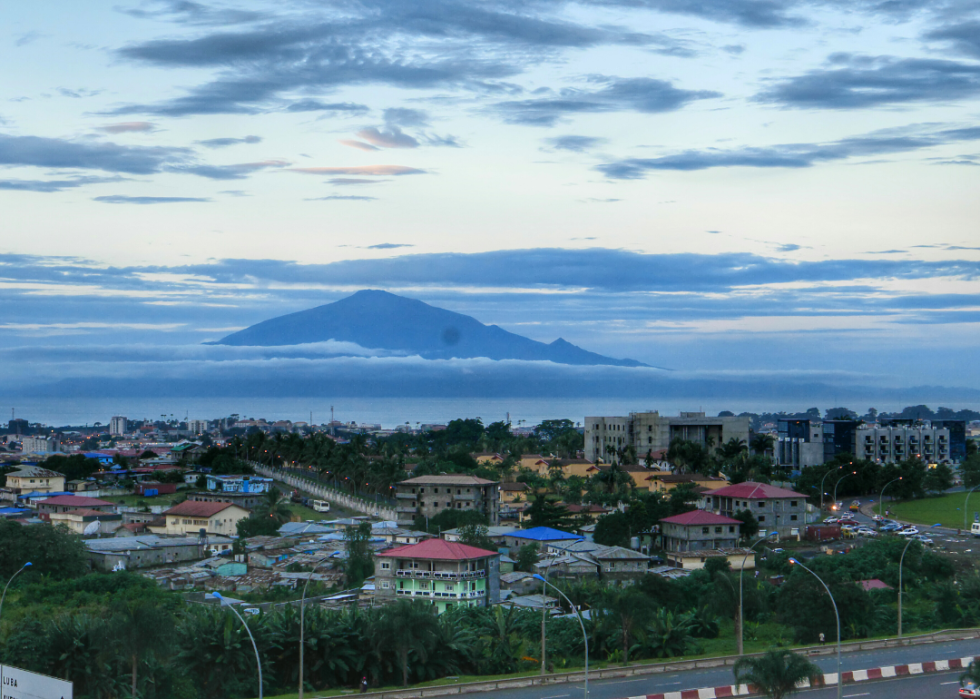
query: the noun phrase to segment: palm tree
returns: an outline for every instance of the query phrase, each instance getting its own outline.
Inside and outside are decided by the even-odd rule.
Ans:
[[[384,609],[379,620],[379,637],[383,639],[383,644],[395,653],[401,670],[403,687],[408,687],[408,662],[410,653],[414,653],[423,664],[427,658],[429,650],[439,635],[439,625],[437,617],[432,606],[412,602],[400,599],[397,603]]]
[[[132,592],[125,595],[118,595],[111,605],[112,616],[109,622],[109,628],[120,654],[126,658],[130,666],[131,694],[132,699],[137,699],[138,669],[141,662],[145,662],[147,656],[162,649],[171,639],[172,615],[155,596],[145,596],[141,593]]]
[[[266,492],[261,501],[256,507],[256,516],[271,517],[282,523],[290,521],[292,513],[288,506],[287,501],[279,489],[273,486]]]
[[[631,643],[638,631],[643,629],[653,614],[654,606],[651,598],[639,590],[631,588],[609,588],[603,596],[600,602],[600,607],[603,625],[614,629],[619,634],[622,645],[623,662],[628,664]]]
[[[750,446],[752,451],[756,454],[761,455],[769,454],[774,448],[775,441],[772,435],[768,434],[757,434],[752,438]]]
[[[653,622],[647,630],[646,635],[646,647],[653,656],[659,658],[680,656],[685,653],[692,640],[690,620],[684,616],[675,615],[664,608],[660,608],[654,618]]]
[[[804,680],[814,681],[823,674],[819,667],[802,656],[785,649],[773,649],[758,657],[744,657],[737,660],[732,669],[737,683],[754,685],[759,691],[771,699],[781,699],[797,690],[797,685]]]

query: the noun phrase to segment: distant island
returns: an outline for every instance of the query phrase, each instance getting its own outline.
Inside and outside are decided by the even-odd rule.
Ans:
[[[212,344],[234,346],[284,346],[331,341],[353,343],[368,350],[405,355],[417,355],[425,359],[486,358],[493,360],[551,361],[558,364],[633,367],[650,366],[632,359],[615,359],[585,350],[560,338],[549,344],[536,341],[507,331],[495,325],[485,325],[474,318],[380,290],[363,290],[333,303],[267,320],[227,336]]]

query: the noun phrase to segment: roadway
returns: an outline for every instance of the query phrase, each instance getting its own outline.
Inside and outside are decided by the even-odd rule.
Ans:
[[[711,669],[703,669],[635,677],[612,678],[604,680],[590,681],[590,699],[623,699],[628,697],[734,684],[734,678],[730,667]],[[846,653],[841,654],[841,671],[847,671],[980,655],[980,639],[965,640]],[[478,693],[481,698],[494,699],[575,699],[582,694],[582,682],[496,690]],[[837,672],[836,654],[812,659],[825,673]],[[878,683],[860,683],[845,686],[845,695],[862,696]],[[911,694],[907,697],[942,696],[938,694]],[[888,699],[901,699],[905,696],[881,694]],[[834,692],[823,696],[836,697]],[[949,673],[939,675],[949,678]],[[818,693],[826,690],[811,690]],[[951,690],[949,696],[956,693]]]
[[[883,680],[868,681],[844,685],[842,699],[931,699],[936,698],[957,699],[959,684],[958,678],[962,671],[951,671]],[[836,699],[837,693],[836,685],[819,689],[800,691],[796,696],[812,699]]]

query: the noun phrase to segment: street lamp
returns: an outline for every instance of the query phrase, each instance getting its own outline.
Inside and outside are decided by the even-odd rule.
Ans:
[[[308,576],[303,588],[301,603],[300,630],[299,653],[299,678],[298,699],[303,699],[304,687],[304,662],[305,640],[305,602],[307,589],[313,575],[318,567],[329,559],[329,556],[321,559],[315,563]]]
[[[965,499],[964,504],[964,530],[968,529],[967,528],[968,507],[967,506],[969,498],[973,491],[980,487],[980,483],[971,489],[968,493]]]
[[[853,471],[847,474],[846,474],[839,479],[837,481],[834,488],[834,505],[836,508],[837,498],[837,488],[840,482],[847,477],[852,475],[856,475],[856,471]]]
[[[823,477],[821,481],[821,497],[820,504],[821,510],[823,509],[824,495],[824,486],[827,476],[840,470],[843,466],[838,466],[837,468],[832,470],[828,470]]]
[[[738,618],[737,653],[740,657],[743,653],[743,633],[744,621],[743,598],[743,575],[745,563],[750,552],[758,545],[778,535],[778,532],[772,532],[766,537],[761,538],[751,546],[743,558],[739,573],[739,595]]]
[[[212,596],[219,600],[221,606],[225,606],[229,608],[241,622],[245,628],[252,643],[256,658],[258,671],[258,680],[259,688],[258,699],[263,699],[263,685],[261,661],[256,642],[252,633],[246,622],[237,609],[217,592],[212,592]]]
[[[891,484],[897,481],[903,480],[902,476],[897,478],[890,481],[884,485],[880,493],[879,500],[879,518],[882,514],[883,500],[883,495],[886,488]]]
[[[897,632],[898,638],[902,638],[902,578],[904,557],[907,550],[913,541],[915,541],[914,536],[910,535],[907,543],[904,548],[900,559],[899,574],[898,605],[898,611]],[[929,527],[930,528],[940,527],[940,522]]]
[[[788,561],[793,565],[797,565],[811,574],[819,581],[826,591],[831,600],[834,610],[837,627],[837,698],[841,699],[842,693],[841,654],[841,631],[839,614],[836,603],[829,588],[823,580],[814,572],[796,559],[791,557]]]
[[[534,574],[533,577],[556,590],[569,604],[571,609],[576,612],[582,631],[585,645],[585,668],[584,691],[584,699],[588,699],[589,695],[588,682],[589,654],[588,637],[580,611],[560,589],[549,582],[545,578],[539,574]]]
[[[14,573],[5,585],[2,595],[0,595],[0,614],[2,614],[3,603],[7,590],[12,582],[21,572],[28,567],[32,566],[32,562],[26,562],[23,566]]]

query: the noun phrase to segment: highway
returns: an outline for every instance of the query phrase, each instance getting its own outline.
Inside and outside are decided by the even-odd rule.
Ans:
[[[884,680],[862,682],[843,686],[843,699],[931,699],[936,698],[957,699],[959,683],[958,678],[962,671],[952,671]],[[837,693],[836,687],[827,687],[822,689],[802,691],[795,695],[805,699],[836,699]]]
[[[638,677],[612,678],[605,680],[590,681],[590,699],[622,699],[633,696],[728,685],[735,682],[730,668],[696,670]],[[861,652],[843,653],[841,657],[841,671],[857,670],[919,662],[980,655],[980,638],[964,641],[947,642]],[[575,699],[583,694],[582,682],[480,692],[478,696],[495,699]],[[836,655],[830,655],[812,659],[825,673],[837,672]],[[845,687],[845,695],[862,696],[878,683],[860,683]],[[943,672],[942,676],[955,679],[959,674]]]

